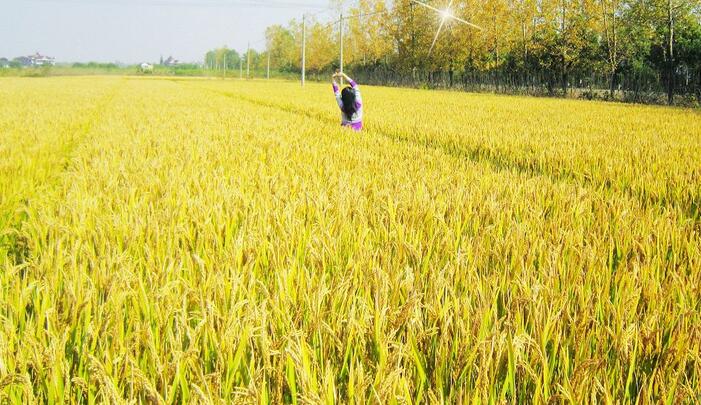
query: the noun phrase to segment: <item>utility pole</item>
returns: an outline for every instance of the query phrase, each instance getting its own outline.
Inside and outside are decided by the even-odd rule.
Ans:
[[[305,75],[306,41],[306,15],[303,15],[302,28],[302,50],[301,73],[301,84],[303,88],[305,84]]]
[[[667,11],[669,40],[667,45],[668,49],[668,79],[667,94],[668,104],[672,105],[674,101],[675,73],[674,46],[674,23],[675,19],[673,3],[672,0],[668,0],[668,7]]]
[[[340,31],[339,29],[340,35],[340,72],[343,73],[343,38],[344,34],[343,21],[343,12],[342,14],[341,12],[339,21],[340,27]],[[341,76],[340,80],[340,84],[343,85],[343,77]]]
[[[250,41],[248,44],[246,57],[247,63],[247,79],[251,78],[250,77]]]
[[[240,58],[240,64],[239,62],[240,68],[240,79],[242,79],[242,59],[240,56],[239,60]]]
[[[363,57],[363,66],[367,65],[366,64],[366,50],[365,46],[362,47]],[[358,14],[358,26],[363,27],[362,20],[364,14]]]
[[[267,64],[266,75],[266,79],[269,79],[270,77],[270,51],[268,48],[267,55]]]
[[[411,36],[411,53],[412,75],[412,80],[414,80],[414,75],[416,67],[416,55],[415,57],[416,39],[414,21],[414,3],[409,1],[410,10],[410,14]]]

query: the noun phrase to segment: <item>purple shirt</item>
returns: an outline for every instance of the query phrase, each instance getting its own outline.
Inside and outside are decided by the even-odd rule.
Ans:
[[[355,94],[356,99],[355,102],[356,112],[351,117],[347,117],[343,109],[343,104],[338,86],[334,83],[332,84],[337,103],[341,111],[342,120],[341,123],[342,126],[348,126],[357,131],[362,130],[362,100],[359,88],[356,82],[350,79],[349,83]]]

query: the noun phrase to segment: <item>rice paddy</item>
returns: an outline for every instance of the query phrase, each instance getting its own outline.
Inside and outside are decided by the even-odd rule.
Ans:
[[[230,80],[105,77],[0,78],[0,320],[0,399],[10,403],[309,403],[697,403],[701,394],[701,114],[688,109],[362,86],[366,128],[361,134],[342,129],[330,84]]]

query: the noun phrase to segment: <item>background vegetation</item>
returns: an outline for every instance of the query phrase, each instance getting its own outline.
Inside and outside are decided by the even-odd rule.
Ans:
[[[456,0],[451,8],[454,14],[484,28],[480,31],[455,23],[446,24],[430,56],[428,51],[440,21],[438,14],[409,1],[359,0],[356,6],[346,11],[344,46],[345,68],[366,83],[458,88],[503,92],[558,95],[629,100],[634,101],[698,104],[701,99],[701,2],[693,0]],[[328,75],[339,63],[339,25],[309,17],[307,21],[307,68],[310,74]],[[266,32],[267,43],[264,52],[270,52],[272,69],[299,73],[302,37],[301,20],[293,20],[288,25],[272,25]],[[211,69],[238,67],[238,53],[224,49],[208,52],[205,65]],[[258,69],[263,69],[268,57],[253,51],[250,62]],[[430,5],[443,9],[449,2],[429,0]]]

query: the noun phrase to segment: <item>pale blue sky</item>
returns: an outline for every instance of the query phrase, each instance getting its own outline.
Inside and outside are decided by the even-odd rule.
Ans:
[[[293,18],[300,18],[303,12],[323,12],[317,17],[325,19],[324,8],[329,6],[328,0],[0,0],[0,56],[11,58],[36,52],[55,57],[60,62],[88,61],[133,63],[147,61],[157,62],[161,54],[165,58],[170,55],[182,61],[201,61],[208,49],[225,45],[238,50],[245,50],[248,40],[255,49],[264,49],[264,31],[267,26],[278,23],[285,24]]]

